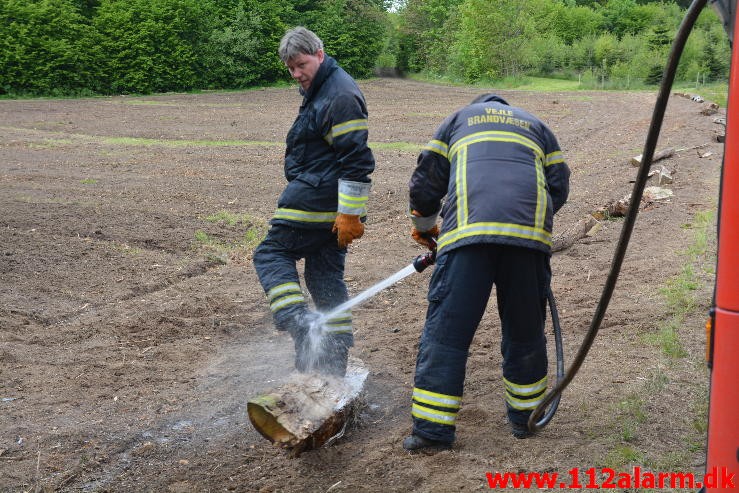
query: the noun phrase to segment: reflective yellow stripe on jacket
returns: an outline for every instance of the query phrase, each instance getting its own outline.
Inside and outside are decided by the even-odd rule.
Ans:
[[[368,196],[357,197],[353,197],[343,193],[339,193],[339,207],[345,209],[349,210],[351,212],[355,212],[358,214],[366,209],[366,204],[368,200]]]
[[[335,138],[354,131],[368,130],[368,119],[356,119],[340,123],[332,127],[328,134],[323,137],[330,144],[332,144]]]
[[[457,227],[458,229],[467,225],[467,222],[469,215],[467,195],[467,183],[466,179],[467,175],[467,146],[460,148],[458,154],[455,181],[457,197]]]
[[[472,223],[460,228],[456,228],[440,236],[438,240],[438,251],[449,245],[463,238],[479,235],[498,235],[515,237],[539,241],[549,246],[552,246],[551,234],[542,228],[535,228],[516,224],[508,223],[482,222],[484,223]]]
[[[457,227],[441,235],[438,241],[438,251],[463,238],[479,235],[494,235],[509,236],[538,241],[551,246],[551,233],[544,229],[546,217],[547,203],[546,179],[543,167],[563,161],[561,152],[553,152],[546,156],[539,145],[531,139],[517,133],[502,131],[485,131],[471,134],[459,140],[452,145],[449,151],[449,160],[456,159],[456,172],[455,176],[457,219]],[[534,164],[536,172],[537,194],[537,202],[533,220],[534,226],[510,223],[488,222],[469,223],[469,216],[467,186],[467,164],[469,146],[480,142],[506,142],[522,145],[532,150],[534,157]]]
[[[544,165],[546,167],[555,164],[564,163],[564,157],[562,151],[555,151],[545,156]]]
[[[338,212],[316,212],[285,208],[278,208],[274,214],[273,219],[281,219],[294,221],[315,223],[321,222],[334,223]]]
[[[321,212],[305,211],[287,208],[278,208],[273,216],[273,219],[278,219],[310,223],[333,223],[337,216],[338,212]],[[360,215],[360,217],[366,217],[366,211],[363,211]]]
[[[441,141],[435,139],[430,141],[424,146],[423,150],[427,150],[439,154],[444,157],[448,159],[448,151],[449,149],[447,144]]]

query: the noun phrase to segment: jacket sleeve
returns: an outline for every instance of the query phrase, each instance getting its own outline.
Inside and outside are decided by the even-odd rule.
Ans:
[[[553,212],[555,213],[566,203],[569,192],[569,184],[570,170],[565,160],[556,138],[551,131],[545,125],[545,155],[544,164],[545,176],[550,195],[553,203]]]
[[[331,102],[327,112],[324,127],[326,131],[324,138],[334,150],[340,170],[338,213],[364,215],[371,185],[370,174],[374,171],[375,161],[372,153],[368,145],[368,125],[366,105],[359,95],[347,92],[338,94]]]
[[[417,165],[410,179],[409,186],[409,192],[410,212],[416,211],[411,217],[414,227],[420,231],[426,231],[432,228],[435,224],[441,208],[442,199],[447,194],[450,171],[450,163],[448,155],[449,149],[449,135],[452,122],[452,116],[444,121],[435,133],[432,139],[425,145],[418,158]]]

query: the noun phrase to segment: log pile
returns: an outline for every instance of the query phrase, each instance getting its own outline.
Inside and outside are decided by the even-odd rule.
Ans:
[[[581,239],[595,236],[601,227],[602,221],[626,216],[631,205],[631,192],[621,199],[615,200],[585,216],[565,231],[553,237],[552,242],[552,251],[557,252],[569,248]],[[657,186],[645,187],[640,205],[640,209],[646,209],[652,206],[655,202],[667,201],[674,195],[671,190]]]

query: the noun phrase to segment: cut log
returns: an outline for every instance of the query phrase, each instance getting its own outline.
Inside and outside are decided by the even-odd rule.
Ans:
[[[597,230],[600,224],[596,218],[589,214],[567,230],[561,234],[557,235],[553,238],[552,251],[555,252],[569,248],[577,241],[588,236],[592,236]]]
[[[671,184],[673,180],[672,172],[663,166],[659,166],[659,169],[655,169],[649,172],[648,176],[651,177],[657,175],[657,181],[658,185]]]
[[[686,93],[674,92],[673,94],[684,98],[691,99],[691,100],[699,103],[703,103],[705,101],[704,98],[699,95]]]
[[[601,220],[625,216],[628,212],[630,201],[630,194],[621,199],[613,201],[597,210],[592,213],[592,214],[596,219]]]
[[[705,143],[701,144],[684,148],[679,148],[675,150],[676,154],[687,150],[691,150],[698,149],[708,146],[708,143]]]
[[[709,103],[701,110],[701,114],[707,116],[717,114],[720,106],[714,103]]]
[[[673,191],[669,189],[664,188],[657,186],[651,186],[645,188],[643,192],[642,201],[645,205],[649,205],[651,203],[656,201],[669,200],[673,195]]]
[[[663,159],[673,156],[675,152],[675,148],[666,148],[654,154],[652,159],[652,163],[656,162]],[[642,161],[642,153],[640,155],[633,157],[630,161],[633,166],[640,166]]]
[[[286,383],[275,389],[248,401],[247,410],[251,423],[260,434],[277,446],[286,449],[291,457],[297,457],[304,451],[329,445],[343,434],[346,425],[357,408],[356,404],[363,388],[368,372],[359,360],[351,358],[346,377],[342,379],[323,375],[294,373]]]

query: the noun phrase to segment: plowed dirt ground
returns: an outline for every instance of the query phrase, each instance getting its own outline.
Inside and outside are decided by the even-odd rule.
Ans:
[[[672,95],[658,148],[686,149],[661,162],[673,172],[672,199],[651,203],[640,215],[610,309],[589,358],[566,393],[553,422],[534,438],[519,441],[510,436],[504,416],[497,314],[493,298],[472,346],[463,406],[458,419],[458,440],[452,452],[409,456],[399,445],[411,426],[410,401],[417,341],[422,327],[429,271],[405,279],[354,310],[356,345],[351,351],[371,370],[357,423],[333,446],[290,459],[252,429],[245,412],[247,399],[278,385],[293,368],[290,337],[275,331],[250,259],[250,249],[264,231],[285,183],[282,170],[285,137],[301,101],[294,87],[239,92],[59,100],[4,100],[0,107],[0,491],[82,491],[441,492],[488,490],[487,471],[557,472],[570,482],[569,470],[596,467],[629,473],[634,465],[654,471],[686,471],[702,475],[707,389],[702,323],[711,295],[713,238],[722,148],[714,139],[724,128],[700,112],[706,105]],[[346,275],[353,295],[406,266],[422,250],[408,237],[407,183],[419,150],[447,114],[469,102],[481,89],[441,86],[396,79],[362,81],[370,112],[370,137],[377,161],[365,237],[351,245]],[[571,198],[555,219],[555,234],[564,232],[589,213],[629,194],[636,171],[628,159],[641,153],[655,97],[654,93],[499,91],[509,101],[540,116],[556,133],[572,170]],[[597,233],[552,256],[553,286],[563,326],[566,362],[570,362],[592,318],[624,220],[605,220]],[[690,303],[696,304],[683,319],[665,295],[690,268]],[[709,218],[707,254],[702,255],[696,213]],[[677,335],[671,352],[663,334],[672,320]]]

